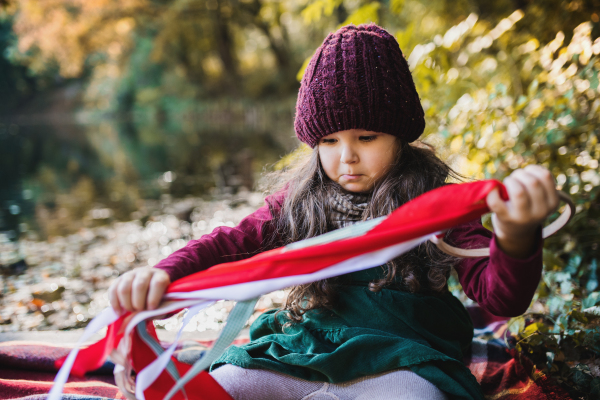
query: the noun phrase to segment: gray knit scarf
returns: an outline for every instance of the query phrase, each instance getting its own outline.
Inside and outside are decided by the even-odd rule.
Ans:
[[[363,220],[363,215],[368,205],[370,198],[370,194],[354,193],[345,192],[338,188],[334,187],[329,198],[329,204],[331,208],[330,215],[330,221],[334,229],[342,228]]]

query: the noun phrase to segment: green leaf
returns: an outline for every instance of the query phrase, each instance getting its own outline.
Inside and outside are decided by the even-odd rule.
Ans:
[[[590,264],[589,270],[591,271],[589,275],[587,284],[586,285],[586,289],[590,291],[596,290],[598,287],[597,266],[597,261],[595,258]]]
[[[495,90],[501,94],[502,96],[506,96],[507,92],[507,87],[505,84],[501,83],[500,83],[496,85]]]
[[[570,294],[573,287],[571,282],[569,281],[562,281],[560,285],[560,290],[562,294]]]
[[[546,269],[550,271],[556,269],[560,270],[564,268],[565,264],[561,258],[556,256],[555,252],[543,248],[543,263]]]
[[[596,317],[600,317],[600,306],[594,306],[592,307],[591,307],[583,309],[583,312],[589,315],[595,316]]]
[[[581,255],[577,254],[573,254],[569,259],[567,266],[566,271],[570,273],[574,273],[578,270],[577,269],[581,263],[582,259]]]
[[[554,332],[561,332],[565,331],[568,327],[568,318],[566,314],[560,314],[556,320],[556,324],[554,328]]]
[[[539,299],[547,298],[550,294],[551,293],[548,287],[548,286],[544,280],[541,280],[536,293]]]
[[[581,390],[587,392],[591,389],[591,385],[594,378],[589,371],[589,367],[584,364],[578,364],[574,369],[573,381]]]
[[[574,90],[575,89],[571,89],[567,91],[564,95],[567,99],[571,100],[573,98]]]
[[[563,309],[565,305],[565,300],[560,297],[556,296],[555,297],[551,297],[546,303],[546,304],[549,308],[550,313],[551,315],[555,314]]]
[[[528,88],[528,96],[531,98],[535,97],[539,84],[539,83],[537,79],[534,79],[531,83]],[[521,100],[520,98],[519,100]]]
[[[600,351],[600,332],[598,328],[597,327],[593,329],[595,330],[588,330],[585,332],[585,336],[583,340],[583,346],[589,347],[596,350],[596,351]]]
[[[586,309],[594,306],[600,303],[600,292],[593,292],[585,298],[582,302],[582,309]]]
[[[592,75],[589,80],[590,84],[590,89],[595,90],[597,89],[599,85],[598,72],[599,71],[593,71]]]
[[[528,103],[528,100],[526,96],[522,95],[518,98],[516,105],[516,109],[519,110],[523,109]]]
[[[590,384],[590,393],[591,397],[589,398],[600,398],[600,377],[595,377]]]
[[[582,323],[587,323],[588,321],[587,317],[581,312],[576,310],[572,310],[569,314],[571,317],[578,321]]]
[[[524,330],[525,324],[525,319],[522,315],[517,317],[513,318],[508,322],[508,328],[511,333],[515,335]]]
[[[549,369],[552,368],[552,365],[554,361],[555,357],[555,353],[553,352],[546,352],[546,355],[547,365]]]

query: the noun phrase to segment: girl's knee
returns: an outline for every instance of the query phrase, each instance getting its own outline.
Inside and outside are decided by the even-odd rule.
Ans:
[[[226,364],[210,373],[211,375],[234,400],[298,400],[319,389],[324,383],[306,381],[280,373],[262,369],[246,369],[230,364]]]

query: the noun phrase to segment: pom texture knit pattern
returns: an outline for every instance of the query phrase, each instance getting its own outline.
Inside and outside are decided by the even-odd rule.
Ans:
[[[352,129],[360,129],[391,134],[409,142],[416,140],[422,133],[425,127],[424,112],[407,63],[395,38],[382,28],[372,23],[358,26],[351,25],[345,26],[328,35],[312,57],[302,79],[296,106],[295,127],[296,135],[303,142],[314,148],[322,137],[340,131]]]

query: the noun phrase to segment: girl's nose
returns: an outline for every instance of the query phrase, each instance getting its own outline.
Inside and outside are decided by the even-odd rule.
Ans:
[[[356,163],[358,160],[358,156],[355,150],[352,146],[348,145],[343,145],[340,157],[340,162],[342,163],[349,164]]]

